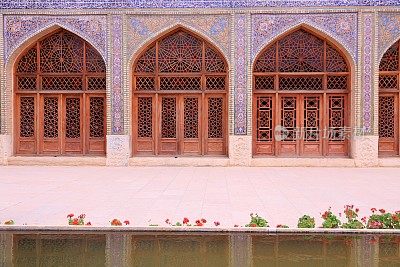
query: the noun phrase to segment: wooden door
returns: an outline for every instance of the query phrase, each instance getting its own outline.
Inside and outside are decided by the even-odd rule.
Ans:
[[[178,110],[178,96],[170,95],[163,95],[159,97],[159,116],[159,146],[158,150],[160,155],[173,155],[178,154],[178,118],[177,114]]]
[[[85,132],[86,140],[86,154],[91,154],[102,155],[106,153],[106,99],[104,94],[86,94],[86,107],[84,115],[86,122]]]
[[[379,96],[379,155],[392,156],[398,154],[398,129],[399,125],[398,94],[396,93],[380,93]]]
[[[83,127],[83,120],[82,122],[83,114],[83,103],[82,94],[78,94],[76,95],[63,95],[63,112],[62,116],[63,122],[63,139],[62,146],[63,144],[62,154],[83,154],[83,142],[84,138]]]
[[[204,127],[205,145],[205,153],[209,155],[225,155],[227,152],[226,136],[227,134],[226,124],[224,123],[227,119],[226,104],[226,100],[225,95],[221,94],[212,94],[205,97],[206,104],[204,105],[205,109],[204,113],[204,121],[207,127]]]
[[[322,139],[321,130],[323,129],[322,116],[323,100],[322,95],[313,94],[313,95],[301,95],[300,111],[301,110],[300,114],[301,118],[300,121],[301,125],[300,126],[302,138],[300,138],[300,155],[305,156],[322,156]]]
[[[279,102],[278,109],[279,113],[278,117],[281,122],[277,124],[282,127],[282,131],[278,131],[279,133],[279,137],[276,142],[277,148],[276,147],[277,155],[282,156],[297,156],[299,153],[299,147],[298,128],[300,124],[299,99],[299,95],[281,95],[279,98]]]
[[[16,131],[17,135],[16,150],[17,154],[36,154],[37,152],[37,113],[37,94],[17,94],[16,104],[16,127],[17,127]]]
[[[55,95],[49,94],[42,94],[40,98],[40,142],[40,152],[43,154],[61,154],[61,150],[62,128],[62,118],[61,120],[62,108],[61,103],[62,99],[60,94]]]
[[[179,97],[179,108],[178,112],[179,124],[179,154],[186,155],[201,155],[202,147],[202,141],[201,125],[202,123],[200,114],[202,114],[201,106],[201,99],[199,95],[183,95]]]

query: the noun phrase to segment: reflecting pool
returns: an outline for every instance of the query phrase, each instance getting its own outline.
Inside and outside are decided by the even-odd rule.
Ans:
[[[0,232],[0,266],[58,266],[180,266],[276,266],[280,267],[323,266],[327,267],[354,266],[367,267],[400,266],[400,235],[365,234],[361,235],[304,234],[245,232],[143,232],[117,231],[113,232],[91,231],[82,232],[66,231],[54,231],[50,233],[43,231],[30,233],[18,232]]]

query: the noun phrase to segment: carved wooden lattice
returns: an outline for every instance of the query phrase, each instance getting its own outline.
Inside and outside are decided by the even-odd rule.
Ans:
[[[56,153],[92,153],[88,142],[81,142],[80,138],[85,138],[82,132],[86,132],[87,138],[104,138],[101,142],[105,142],[104,124],[105,114],[104,99],[106,88],[106,67],[102,56],[88,43],[78,36],[65,30],[61,29],[39,40],[22,54],[16,64],[15,71],[16,79],[15,92],[19,98],[19,137],[31,137],[33,142],[35,127],[26,130],[32,121],[40,121],[40,138],[50,138],[54,139],[61,138],[76,139],[75,143],[70,143],[65,151],[60,147],[61,142],[55,142],[41,146],[42,141],[38,142],[29,150],[21,153]],[[38,93],[38,101],[33,101],[35,109],[43,112],[27,112],[28,103],[32,103],[23,94]],[[83,117],[84,113],[91,114],[89,121]],[[74,144],[78,145],[85,143],[87,147],[74,147]],[[96,153],[100,151],[98,148],[105,145],[96,145]],[[26,142],[18,138],[16,142]],[[50,147],[49,152],[42,147]],[[96,99],[97,108],[92,99]],[[26,145],[17,145],[17,147],[26,147]],[[93,98],[94,94],[101,97]],[[51,92],[52,96],[47,95]],[[106,152],[103,148],[102,153]]]
[[[138,136],[141,137],[145,137],[149,138],[152,137],[152,126],[153,128],[152,119],[152,98],[150,97],[141,97],[139,98],[138,99],[138,112],[139,112],[138,116],[139,120],[138,124],[140,127],[138,130]]]
[[[58,98],[54,97],[45,97],[44,100],[44,135],[45,138],[57,138],[58,136],[58,127],[59,123],[58,112]]]
[[[379,99],[379,137],[384,138],[395,138],[395,128],[394,130],[395,122],[395,116],[396,118],[395,109],[395,97],[393,96],[380,96]]]
[[[379,133],[379,153],[390,156],[399,154],[399,129],[398,131],[399,119],[398,109],[399,103],[399,85],[400,65],[399,61],[400,51],[400,41],[398,41],[390,47],[384,54],[381,60],[379,68],[379,127],[378,125]]]
[[[306,151],[308,155],[326,155],[333,151],[332,153],[347,155],[346,141],[342,138],[344,129],[347,125],[345,104],[348,95],[350,74],[347,61],[340,51],[332,44],[302,28],[287,35],[265,48],[255,60],[253,69],[254,75],[253,79],[255,114],[254,126],[256,130],[253,137],[255,141],[254,148],[255,154],[264,155],[279,155],[283,149],[288,154],[300,155]],[[296,148],[292,145],[277,144],[272,131],[277,125],[287,128],[282,131],[284,142],[297,142],[296,146],[303,146]],[[333,136],[322,140],[321,132],[329,130],[330,126],[333,130]],[[342,142],[331,150],[327,142]],[[307,146],[306,142],[315,142],[315,145]],[[268,129],[261,123],[269,122]],[[272,93],[277,101],[272,101]],[[323,147],[322,142],[327,143]],[[272,106],[266,108],[267,104]]]
[[[104,106],[105,106],[104,99],[103,97],[90,97],[90,137],[100,138],[104,137]]]
[[[80,103],[80,98],[66,98],[66,137],[69,138],[79,138],[80,136],[80,124],[81,120]]]
[[[185,96],[184,101],[184,137],[187,138],[198,138],[198,128],[199,122],[198,124],[199,107],[198,98],[186,98]]]
[[[148,138],[142,142],[144,151],[149,152],[148,147],[155,147],[152,153],[157,155],[164,147],[168,147],[168,153],[184,154],[186,147],[188,152],[197,155],[208,153],[202,150],[201,142],[208,142],[208,139],[216,139],[226,138],[224,132],[224,113],[226,109],[227,77],[228,71],[226,61],[216,49],[202,39],[183,29],[177,30],[151,44],[138,58],[133,68],[133,86],[137,117],[134,131],[137,139]],[[206,150],[212,150],[216,154],[225,152],[225,139],[222,146],[217,145],[208,148],[206,143]],[[181,147],[173,153],[171,142],[163,144],[165,138],[176,139],[176,143],[182,143],[174,147]],[[152,119],[153,130],[161,134],[156,135],[152,134],[152,130],[145,125]],[[160,116],[153,116],[152,112],[160,111]],[[140,153],[141,147],[136,147],[135,152]],[[191,139],[189,143],[183,143],[185,139]],[[149,95],[148,100],[143,96],[143,94]],[[153,103],[157,103],[157,107],[152,107]],[[160,99],[154,102],[150,99]],[[163,96],[168,92],[168,97]],[[151,137],[152,141],[147,140]]]
[[[162,101],[162,113],[161,132],[162,138],[176,138],[176,98],[163,98]]]
[[[21,119],[20,124],[20,137],[25,137],[25,138],[34,136],[35,126],[35,102],[34,97],[21,97],[20,100],[20,115]]]

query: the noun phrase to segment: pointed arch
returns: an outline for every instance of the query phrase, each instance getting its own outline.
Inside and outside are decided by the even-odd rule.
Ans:
[[[148,42],[137,54],[131,65],[132,81],[131,89],[133,102],[132,109],[133,153],[137,155],[160,155],[164,154],[177,155],[227,155],[227,118],[228,74],[228,62],[219,49],[200,35],[179,25],[172,28]]]
[[[301,25],[276,38],[261,50],[252,64],[253,80],[253,130],[253,155],[295,156],[349,156],[348,140],[344,133],[345,129],[350,126],[350,100],[352,67],[350,66],[349,61],[339,48],[327,39],[320,36],[308,28]]]
[[[254,62],[256,61],[258,57],[265,49],[278,40],[298,30],[302,29],[308,32],[313,35],[325,40],[329,43],[335,48],[341,52],[350,68],[353,70],[355,69],[355,59],[349,51],[349,49],[344,46],[336,37],[334,37],[329,33],[323,29],[315,25],[312,25],[306,22],[301,22],[283,29],[271,39],[268,40],[255,51],[253,59],[251,65],[251,69],[253,69]]]
[[[60,27],[53,27],[44,35],[38,37],[17,56],[13,63],[14,117],[15,115],[14,130],[15,150],[16,154],[26,154],[30,155],[41,154],[54,155],[77,154],[96,154],[101,155],[105,153],[105,141],[106,125],[105,121],[106,85],[106,65],[104,59],[100,54],[89,42],[72,32]]]

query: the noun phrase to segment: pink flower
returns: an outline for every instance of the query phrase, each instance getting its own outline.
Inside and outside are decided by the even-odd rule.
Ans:
[[[358,207],[357,209],[356,207],[355,212],[358,213],[359,211]]]
[[[202,223],[206,223],[207,222],[206,219],[202,218],[201,221]]]
[[[183,224],[185,224],[189,223],[189,219],[185,217],[183,220]]]
[[[371,208],[371,212],[373,213],[377,211],[377,209],[375,208]]]
[[[91,226],[92,225],[91,222],[87,222],[86,224],[87,226]]]
[[[71,218],[75,215],[71,213],[72,214],[68,214],[67,217],[67,218]]]
[[[220,224],[220,222],[216,221],[214,223],[215,226],[219,226]]]
[[[235,224],[234,227],[239,227],[239,225]]]
[[[84,214],[82,214],[78,216],[78,218],[83,219],[87,216]]]

